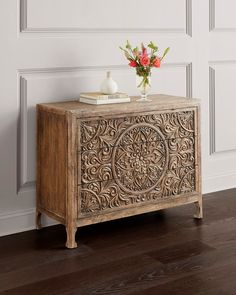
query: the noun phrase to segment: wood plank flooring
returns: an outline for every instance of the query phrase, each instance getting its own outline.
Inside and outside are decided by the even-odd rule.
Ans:
[[[209,194],[204,196],[204,221],[193,220],[194,205],[189,205],[90,226],[79,229],[77,233],[78,248],[73,250],[64,249],[64,245],[66,237],[64,227],[59,225],[37,231],[35,230],[0,238],[0,294],[17,295],[83,295],[98,294],[167,295],[171,294],[198,295],[236,295],[236,189]]]

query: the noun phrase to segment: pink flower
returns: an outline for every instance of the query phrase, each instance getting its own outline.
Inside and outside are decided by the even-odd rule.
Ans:
[[[136,61],[132,60],[131,60],[129,64],[130,67],[137,67],[137,65]]]
[[[153,62],[153,66],[159,68],[161,64],[161,62],[160,58],[157,57]]]
[[[141,43],[142,55],[148,55],[147,52],[147,48],[143,45],[145,44]]]
[[[150,63],[150,59],[149,58],[146,54],[144,55],[140,55],[139,58],[141,65],[146,66],[148,66]]]
[[[143,48],[142,55],[148,56],[146,55],[148,55],[147,50],[146,48]]]

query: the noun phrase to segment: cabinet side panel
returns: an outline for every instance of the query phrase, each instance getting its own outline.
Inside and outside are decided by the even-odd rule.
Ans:
[[[56,217],[65,219],[67,175],[67,125],[66,116],[62,114],[57,114],[44,111],[38,108],[37,121],[37,137],[38,141],[37,146],[38,146],[37,157],[37,205],[39,209],[42,209]]]

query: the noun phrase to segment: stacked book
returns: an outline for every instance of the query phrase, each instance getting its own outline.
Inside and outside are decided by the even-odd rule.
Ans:
[[[117,103],[121,103],[130,102],[130,97],[125,93],[117,92],[113,94],[104,94],[100,92],[90,92],[86,93],[81,93],[80,96],[79,101],[83,103],[98,105],[107,104]]]

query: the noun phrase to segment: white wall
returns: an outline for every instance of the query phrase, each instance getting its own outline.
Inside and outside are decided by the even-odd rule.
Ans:
[[[207,192],[236,187],[236,138],[233,133],[236,122],[234,111],[236,104],[234,95],[236,88],[234,80],[236,72],[236,20],[234,16],[236,5],[235,0],[145,0],[119,0],[0,0],[0,40],[1,44],[0,59],[0,91],[1,95],[0,126],[0,235],[26,230],[34,227],[35,183],[35,103],[76,98],[81,91],[97,90],[107,68],[112,71],[112,75],[119,85],[121,90],[136,95],[134,71],[128,68],[127,63],[118,47],[124,44],[128,38],[132,44],[146,43],[151,40],[158,44],[161,50],[170,45],[171,49],[162,68],[153,72],[152,81],[152,92],[197,97],[202,98],[202,144],[203,166],[203,191]]]

